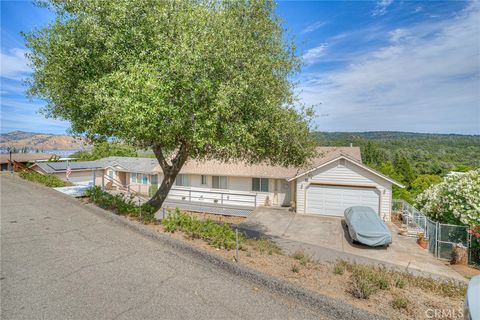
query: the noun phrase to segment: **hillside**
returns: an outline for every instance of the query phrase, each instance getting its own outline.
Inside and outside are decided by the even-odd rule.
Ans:
[[[462,165],[476,168],[480,168],[480,136],[476,135],[438,134],[410,133],[404,132],[316,132],[315,136],[320,145],[331,146],[347,146],[351,144],[362,147],[362,154],[368,142],[372,144],[380,151],[382,159],[376,159],[380,162],[386,160],[394,160],[394,157],[403,156],[410,160],[419,173],[430,173],[443,174],[456,167]]]
[[[448,134],[432,134],[401,132],[315,132],[314,134],[319,144],[329,146],[347,146],[352,144],[361,148],[363,162],[396,180],[403,184],[405,188],[393,188],[393,196],[414,203],[416,196],[433,184],[441,182],[442,177],[453,171],[467,171],[480,167],[480,136]]]
[[[42,150],[75,150],[84,149],[89,146],[81,139],[66,135],[59,135],[36,133],[17,131],[6,133],[7,134],[0,134],[0,148],[4,149],[9,148],[13,148],[20,150],[26,148],[31,151]]]

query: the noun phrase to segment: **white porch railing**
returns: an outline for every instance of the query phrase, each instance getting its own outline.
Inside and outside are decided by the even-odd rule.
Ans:
[[[232,206],[257,207],[257,194],[235,192],[221,191],[203,190],[200,188],[190,188],[172,187],[167,197],[167,200],[183,201],[190,202],[210,204],[217,205]]]

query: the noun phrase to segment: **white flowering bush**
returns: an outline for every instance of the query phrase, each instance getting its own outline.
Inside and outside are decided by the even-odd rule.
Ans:
[[[480,226],[480,168],[463,174],[458,174],[445,177],[441,183],[432,186],[416,197],[416,206],[426,215],[437,221],[454,224],[466,224],[472,226]]]

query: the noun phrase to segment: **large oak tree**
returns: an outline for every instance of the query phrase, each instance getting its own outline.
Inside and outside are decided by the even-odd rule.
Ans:
[[[157,208],[161,206],[182,166],[190,158],[300,166],[315,150],[309,134],[309,112],[299,111],[295,107],[294,85],[291,80],[292,75],[299,70],[300,63],[292,41],[286,39],[273,2],[268,0],[246,0],[234,1],[192,0],[172,1],[150,0],[54,0],[43,3],[56,13],[56,19],[48,25],[24,35],[31,52],[28,56],[34,71],[30,81],[29,94],[45,99],[47,104],[43,111],[47,116],[70,121],[72,132],[94,140],[115,138],[137,147],[152,149],[164,173],[162,184],[149,203]]]

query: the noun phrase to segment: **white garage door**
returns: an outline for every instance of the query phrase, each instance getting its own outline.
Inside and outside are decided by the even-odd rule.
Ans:
[[[309,214],[317,214],[337,216],[343,216],[346,208],[353,206],[368,206],[375,210],[378,214],[379,206],[379,193],[377,189],[373,188],[350,187],[344,186],[311,185],[307,188],[306,201],[306,205],[305,212]]]

